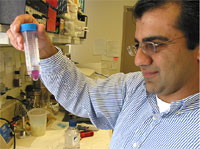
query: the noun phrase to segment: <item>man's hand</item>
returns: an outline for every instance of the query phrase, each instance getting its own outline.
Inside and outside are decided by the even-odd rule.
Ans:
[[[20,50],[24,50],[24,42],[23,37],[20,31],[20,25],[26,23],[33,23],[37,24],[38,30],[38,38],[39,46],[40,58],[42,59],[47,58],[57,53],[57,51],[49,38],[46,32],[45,33],[45,28],[43,24],[39,24],[36,20],[35,18],[30,15],[26,14],[18,16],[17,16],[13,22],[10,26],[10,28],[7,32],[7,34],[9,38],[11,43],[16,49]]]

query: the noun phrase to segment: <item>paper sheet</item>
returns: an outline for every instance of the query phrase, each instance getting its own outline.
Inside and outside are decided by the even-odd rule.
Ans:
[[[111,68],[112,70],[116,70],[118,68],[118,64],[115,60],[114,62],[113,60]]]
[[[113,61],[113,57],[109,57],[104,55],[102,55],[101,60],[106,61]]]
[[[115,57],[119,57],[121,53],[121,45],[120,41],[107,41],[107,56]]]
[[[97,39],[94,41],[93,54],[96,55],[106,55],[106,41],[103,39]]]

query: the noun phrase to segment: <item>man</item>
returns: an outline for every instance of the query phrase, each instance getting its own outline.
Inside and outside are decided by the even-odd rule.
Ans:
[[[110,76],[108,79],[94,82],[80,73],[72,63],[62,55],[60,49],[56,50],[45,33],[43,25],[38,25],[38,31],[42,71],[41,78],[45,85],[55,96],[58,102],[67,110],[79,116],[88,117],[98,128],[105,129],[112,129],[114,130],[110,146],[111,149],[147,148],[155,149],[184,148],[200,148],[199,137],[199,65],[200,56],[199,53],[199,1],[171,0],[140,0],[136,5],[134,12],[136,19],[136,28],[135,39],[136,45],[131,48],[135,50],[135,64],[141,68],[141,72],[125,74],[120,73]],[[11,42],[15,48],[23,50],[23,42],[22,37],[19,31],[21,23],[32,22],[38,23],[33,18],[27,15],[23,15],[16,18],[7,33],[11,40]],[[132,56],[134,53],[129,48],[129,52]]]

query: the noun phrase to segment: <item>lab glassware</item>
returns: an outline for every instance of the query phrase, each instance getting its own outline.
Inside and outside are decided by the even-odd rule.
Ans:
[[[24,47],[26,62],[27,71],[29,76],[35,81],[37,81],[39,77],[41,71],[40,64],[39,51],[38,46],[37,29],[37,24],[31,23],[24,23],[26,24],[21,24],[21,30],[24,40]]]

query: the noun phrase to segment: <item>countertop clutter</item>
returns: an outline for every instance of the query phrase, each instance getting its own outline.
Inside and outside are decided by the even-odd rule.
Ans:
[[[16,149],[63,149],[64,141],[64,133],[68,126],[69,125],[68,122],[63,122],[61,121],[64,115],[64,113],[60,112],[55,116],[56,118],[56,120],[49,124],[46,130],[45,135],[37,137],[31,136],[31,135],[26,137],[22,139],[18,139],[16,136]],[[81,139],[80,144],[80,148],[83,149],[109,149],[110,139],[111,139],[112,131],[110,130],[100,130],[96,129],[93,125],[89,124],[82,123],[78,123],[78,125],[85,126],[90,127],[88,128],[93,128],[94,132],[94,135],[90,137],[86,137]],[[13,147],[9,148],[12,149]]]

